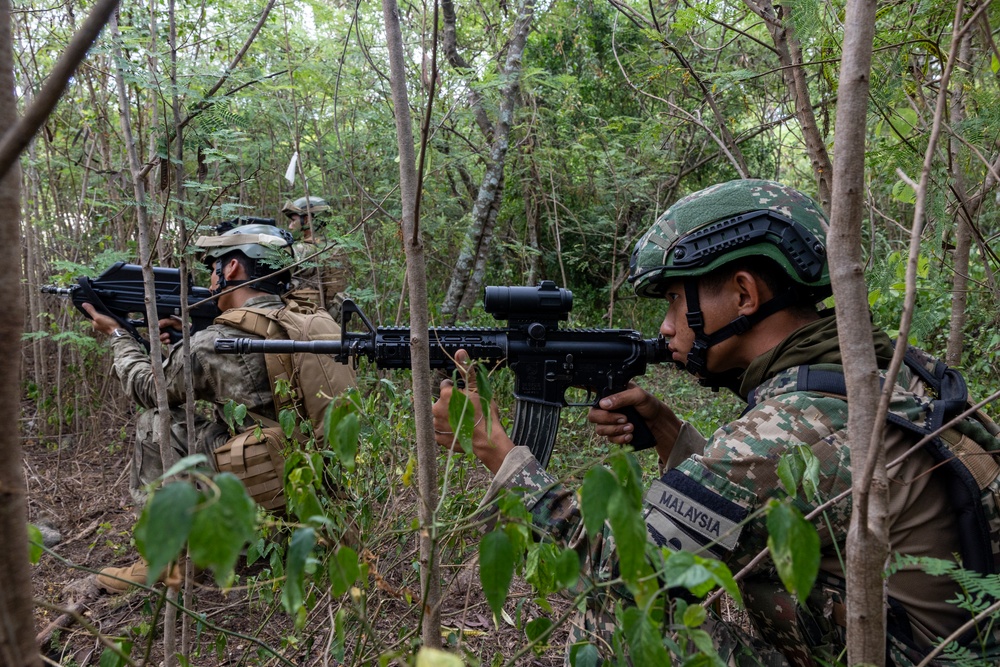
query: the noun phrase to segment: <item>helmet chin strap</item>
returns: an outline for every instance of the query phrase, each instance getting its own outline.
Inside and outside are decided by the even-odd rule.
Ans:
[[[221,259],[217,259],[214,264],[214,272],[218,279],[215,290],[211,289],[209,291],[212,296],[218,295],[219,294],[226,289],[238,286],[248,282],[247,280],[235,280],[227,281],[224,275],[223,268],[223,263]]]
[[[711,373],[707,368],[707,355],[709,348],[732,337],[747,332],[757,323],[775,313],[788,307],[794,303],[793,291],[789,289],[773,297],[762,305],[752,314],[739,316],[712,334],[706,334],[704,328],[704,316],[701,311],[697,280],[690,278],[684,281],[687,309],[686,317],[688,325],[695,334],[695,339],[683,368],[693,375],[699,376],[702,384],[732,388],[735,377],[732,371],[721,373]],[[741,368],[737,375],[743,373]]]

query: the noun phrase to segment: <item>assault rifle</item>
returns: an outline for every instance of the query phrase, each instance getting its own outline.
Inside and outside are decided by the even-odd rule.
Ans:
[[[141,266],[118,261],[95,279],[85,276],[78,277],[76,283],[68,287],[49,285],[41,287],[41,292],[72,298],[73,303],[86,317],[91,317],[83,308],[83,303],[90,303],[99,312],[113,317],[121,328],[127,331],[149,351],[149,343],[139,333],[138,328],[148,327],[146,314],[145,293]],[[181,315],[181,302],[180,298],[181,278],[179,269],[160,267],[154,267],[156,317],[160,319]],[[209,326],[220,313],[214,301],[199,303],[212,296],[207,288],[194,286],[189,279],[187,300],[192,324],[191,333]],[[173,343],[180,339],[181,333],[174,329],[167,329]]]
[[[572,291],[557,287],[553,281],[542,281],[538,287],[488,286],[484,293],[484,309],[497,319],[509,322],[507,328],[469,328],[449,327],[431,328],[428,333],[431,369],[454,370],[454,354],[464,348],[472,358],[493,367],[507,366],[515,373],[515,418],[511,437],[516,444],[528,446],[542,466],[546,466],[553,448],[561,407],[596,405],[600,398],[624,390],[631,379],[644,373],[648,364],[671,361],[664,338],[644,339],[638,331],[619,329],[558,329],[558,321],[566,319],[572,307]],[[332,354],[340,363],[355,363],[363,355],[382,369],[411,368],[410,331],[408,327],[375,327],[350,299],[342,305],[341,341],[266,340],[242,338],[216,340],[215,350],[222,353],[303,353]],[[633,407],[625,414],[634,427],[632,445],[639,450],[655,445],[652,434]],[[351,333],[348,325],[356,314],[365,330]],[[571,395],[571,387],[584,391]]]

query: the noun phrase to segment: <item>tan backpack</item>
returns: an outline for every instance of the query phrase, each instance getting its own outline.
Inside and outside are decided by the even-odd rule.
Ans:
[[[324,437],[323,424],[328,406],[338,394],[355,384],[355,374],[352,367],[338,362],[330,355],[297,353],[293,354],[266,354],[265,358],[276,414],[279,418],[283,410],[293,408],[297,415],[296,425],[303,419],[308,419],[318,440]],[[252,415],[260,423],[261,429],[252,428],[231,438],[214,453],[219,471],[231,472],[242,480],[255,500],[267,509],[281,511],[285,505],[283,486],[284,460],[281,454],[282,429],[276,422]],[[231,309],[215,319],[215,323],[224,324],[267,339],[316,340],[340,340],[340,328],[327,311],[318,308],[312,303],[286,299],[284,307],[279,309],[241,308]],[[279,395],[276,387],[281,380],[287,382],[290,390]],[[297,426],[292,437],[304,442],[306,437]]]
[[[355,384],[355,374],[352,367],[335,361],[332,356],[307,353],[290,354],[266,354],[265,359],[270,380],[276,415],[288,407],[295,407],[301,419],[308,418],[318,436],[322,436],[322,427],[327,407],[338,394]],[[285,307],[278,309],[238,308],[227,311],[215,319],[216,323],[225,324],[267,339],[316,340],[340,340],[340,327],[328,313],[309,302],[287,299]],[[289,384],[291,391],[283,396],[276,390],[277,383],[283,380]]]

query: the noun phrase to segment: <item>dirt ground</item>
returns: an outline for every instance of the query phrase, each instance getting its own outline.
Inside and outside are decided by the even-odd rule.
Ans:
[[[135,643],[130,654],[134,664],[162,665],[164,621],[162,585],[151,592],[137,589],[122,595],[105,595],[96,588],[94,573],[103,567],[130,565],[138,557],[130,541],[137,510],[128,490],[128,453],[131,441],[117,434],[131,433],[128,426],[109,418],[104,425],[107,435],[87,438],[63,437],[60,444],[26,436],[24,442],[24,471],[28,492],[30,521],[42,527],[51,550],[33,570],[37,636],[49,664],[84,666],[98,664],[107,644],[124,639]],[[364,592],[364,624],[350,599],[332,599],[319,590],[307,617],[298,630],[275,598],[276,585],[261,579],[263,562],[248,567],[244,559],[238,563],[236,587],[220,591],[206,574],[195,574],[184,594],[193,620],[187,624],[175,621],[178,640],[185,639],[191,665],[378,665],[380,656],[390,664],[404,664],[419,642],[419,606],[410,594],[416,584],[417,541],[404,533],[371,542],[368,561],[373,571]],[[441,572],[446,585],[442,607],[444,642],[471,664],[505,664],[527,643],[523,632],[512,625],[520,621],[521,625],[543,612],[531,599],[529,586],[516,578],[506,608],[508,615],[496,628],[479,584],[474,562],[457,563],[453,553]],[[547,650],[514,659],[517,665],[561,665],[565,630],[556,631]],[[413,516],[412,500],[393,495],[394,506],[379,509],[386,516]],[[339,660],[336,648],[338,611],[346,623],[346,648]],[[565,611],[566,602],[551,599],[556,615]]]

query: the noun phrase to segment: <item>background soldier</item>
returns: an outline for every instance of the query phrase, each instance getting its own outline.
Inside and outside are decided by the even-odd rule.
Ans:
[[[667,311],[660,329],[677,364],[711,386],[729,386],[751,405],[746,413],[705,439],[660,400],[637,386],[606,398],[587,415],[598,433],[621,445],[631,441],[633,427],[618,410],[633,405],[654,435],[663,474],[645,500],[648,539],[656,545],[712,554],[739,570],[766,546],[768,534],[763,508],[770,499],[787,497],[776,472],[781,455],[795,445],[806,445],[819,459],[819,498],[795,501],[802,513],[851,487],[846,400],[799,387],[800,373],[818,363],[836,369],[841,362],[836,321],[831,312],[817,312],[816,304],[832,293],[825,251],[827,220],[811,198],[775,182],[740,180],[709,187],[670,206],[636,245],[629,275],[638,296],[665,299]],[[709,621],[722,660],[741,665],[830,665],[843,658],[845,616],[842,554],[852,511],[847,500],[826,511],[821,537],[821,573],[812,596],[800,604],[785,590],[770,563],[761,565],[739,584],[758,638],[751,640],[735,626]],[[584,533],[576,498],[539,465],[528,449],[512,443],[493,409],[490,437],[480,417],[477,394],[469,392],[477,406],[473,453],[495,474],[486,501],[503,489],[520,489],[536,523],[588,556],[585,568],[593,578],[611,578],[617,558],[606,535],[589,536]],[[954,561],[961,547],[945,474],[934,472],[937,463],[922,449],[891,471],[889,541],[896,553]],[[916,568],[902,568],[887,578],[892,651],[897,664],[907,664],[957,628],[970,617],[952,602],[960,589],[949,577],[930,575]],[[893,410],[927,411],[926,383],[905,367],[896,386]],[[616,627],[595,599],[585,620],[571,630],[571,641],[591,639],[598,647],[612,645],[593,638]],[[454,446],[448,420],[452,383],[445,381],[433,410],[439,444]],[[889,424],[885,434],[886,460],[893,460],[916,443],[915,435]],[[893,355],[893,342],[878,328],[873,331],[878,364],[884,371]],[[713,521],[694,523],[682,508],[702,508]],[[726,526],[725,536],[713,534],[705,526]]]
[[[348,284],[349,260],[347,253],[340,248],[330,248],[323,231],[329,220],[330,205],[323,199],[314,195],[286,202],[282,209],[289,221],[288,226],[295,239],[294,250],[296,258],[300,260],[315,256],[297,268],[293,275],[293,297],[311,301],[328,310],[335,320],[340,321],[340,311]]]
[[[190,450],[184,406],[185,400],[183,347],[180,342],[171,347],[163,365],[170,408],[172,461],[163,460],[156,433],[159,412],[150,357],[140,343],[119,328],[113,318],[97,312],[90,304],[85,304],[95,330],[109,336],[114,356],[114,369],[122,383],[125,393],[144,409],[137,418],[135,447],[133,451],[130,490],[138,503],[145,502],[145,486],[160,477],[165,469],[184,456],[202,453],[214,467],[213,452],[231,436],[223,415],[223,407],[229,400],[244,404],[248,411],[273,420],[277,419],[264,354],[218,355],[214,349],[215,339],[248,336],[245,331],[221,324],[214,324],[194,334],[190,341],[195,399],[209,401],[214,405],[214,420],[197,415]],[[286,291],[290,279],[287,272],[250,284],[246,282],[270,274],[291,262],[291,235],[273,225],[253,224],[237,227],[217,237],[200,237],[195,245],[204,249],[203,261],[211,273],[210,287],[213,294],[224,292],[217,300],[221,312],[241,307],[279,310],[284,304],[280,295]],[[147,575],[146,563],[141,559],[130,566],[104,568],[98,578],[98,586],[109,592],[121,592],[128,588],[128,582],[145,583]],[[159,322],[161,329],[181,327],[177,320],[165,319]],[[172,573],[170,584],[179,584],[178,575]],[[246,426],[253,422],[248,416]]]

